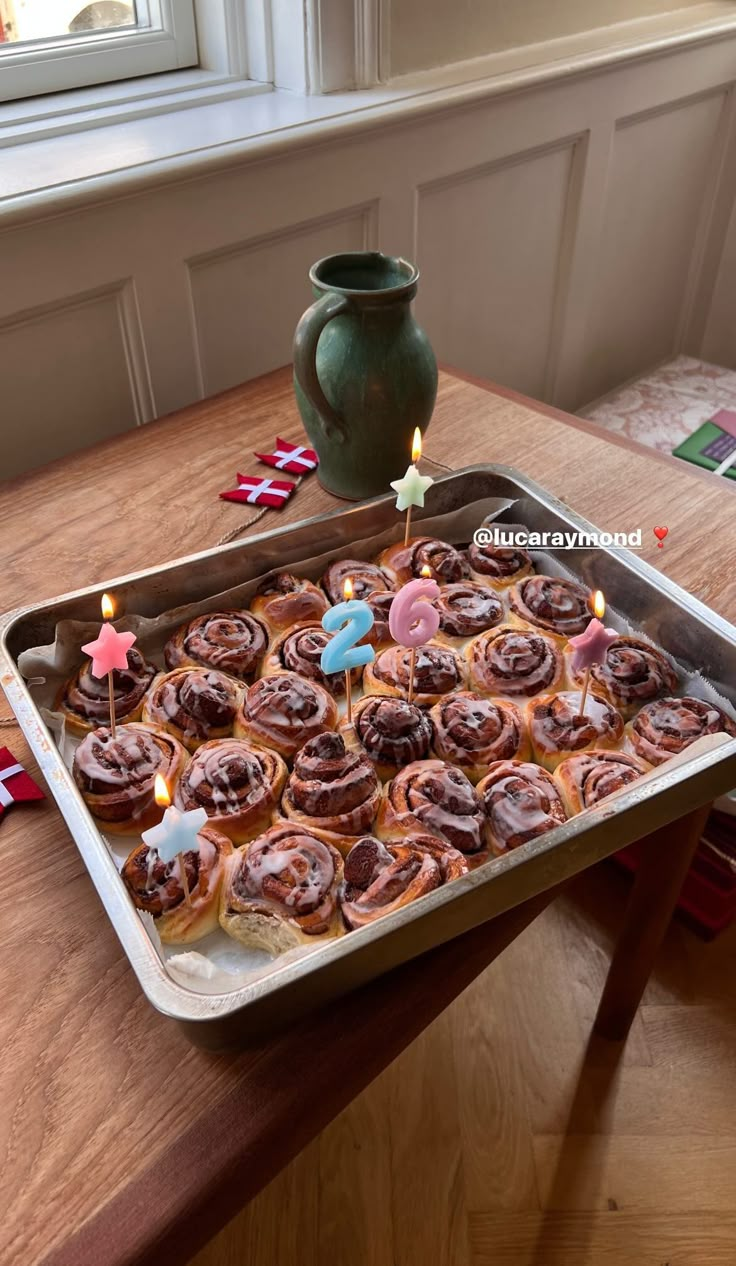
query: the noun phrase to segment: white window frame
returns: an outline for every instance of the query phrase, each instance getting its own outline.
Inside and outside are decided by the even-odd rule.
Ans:
[[[15,44],[11,42],[0,45],[0,101],[9,101],[169,71],[198,65],[197,35],[193,0],[139,0],[138,10],[144,12],[147,25],[110,31]]]

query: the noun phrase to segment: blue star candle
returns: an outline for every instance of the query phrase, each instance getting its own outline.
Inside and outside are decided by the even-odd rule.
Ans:
[[[422,447],[422,439],[420,430],[417,426],[414,433],[412,449],[412,461],[403,478],[391,482],[391,486],[397,493],[396,508],[400,511],[406,510],[406,520],[404,546],[408,544],[410,534],[411,518],[411,511],[413,506],[424,508],[424,495],[433,482],[431,477],[421,475],[416,464],[421,457]]]
[[[320,656],[320,666],[325,675],[345,672],[346,712],[348,724],[352,723],[352,691],[351,670],[372,662],[375,657],[374,648],[369,644],[355,645],[372,630],[375,616],[366,602],[353,599],[353,581],[348,576],[344,584],[344,601],[330,608],[322,618],[322,628],[333,635]]]
[[[167,806],[161,822],[156,826],[142,833],[142,839],[149,849],[155,850],[162,861],[168,864],[178,857],[181,882],[184,891],[186,903],[192,905],[185,868],[184,855],[187,851],[199,850],[198,833],[207,823],[207,814],[205,809],[201,807],[190,811],[182,811],[170,804],[170,796],[166,782],[162,775],[157,774],[155,780],[155,801],[161,807]]]

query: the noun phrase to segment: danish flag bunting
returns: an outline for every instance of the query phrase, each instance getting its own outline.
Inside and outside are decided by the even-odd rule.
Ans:
[[[8,807],[15,803],[34,801],[45,799],[44,793],[16,760],[12,753],[6,748],[0,748],[0,818]]]
[[[294,490],[296,486],[293,482],[255,476],[248,476],[237,473],[238,484],[237,488],[219,493],[220,498],[231,501],[268,506],[272,508],[282,508]]]
[[[305,474],[315,470],[318,464],[318,458],[315,451],[300,445],[296,445],[277,437],[275,444],[275,451],[269,454],[255,453],[254,455],[261,461],[270,466],[295,474]]]

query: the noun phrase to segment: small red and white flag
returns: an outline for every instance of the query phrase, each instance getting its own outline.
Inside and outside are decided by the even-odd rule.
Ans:
[[[35,801],[45,799],[44,793],[27,773],[23,767],[7,748],[0,748],[0,817],[6,809],[15,803]]]
[[[238,473],[237,477],[238,483],[237,488],[219,493],[221,499],[254,505],[257,504],[280,509],[287,501],[296,486],[293,482],[245,475]]]
[[[303,446],[294,444],[277,437],[275,444],[275,452],[268,454],[258,453],[254,454],[259,460],[270,466],[295,474],[305,474],[316,469],[318,464],[318,458],[315,451]]]

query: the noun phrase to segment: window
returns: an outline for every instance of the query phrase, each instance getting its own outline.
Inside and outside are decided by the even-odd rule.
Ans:
[[[193,0],[36,0],[0,0],[0,100],[10,100],[197,65],[198,60]]]

